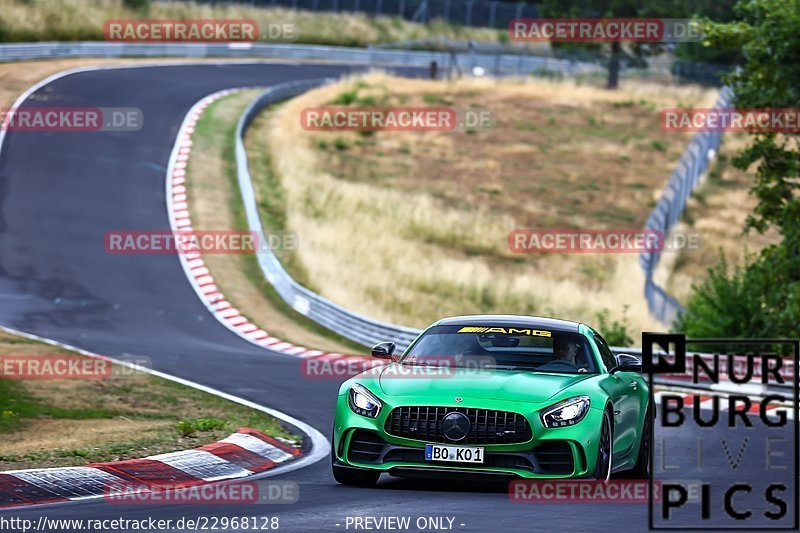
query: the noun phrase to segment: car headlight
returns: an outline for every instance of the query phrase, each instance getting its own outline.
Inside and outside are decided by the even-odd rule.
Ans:
[[[352,385],[348,395],[348,402],[352,411],[363,416],[373,418],[377,418],[379,412],[382,407],[382,402],[363,386],[357,383]]]
[[[542,422],[546,428],[554,428],[574,425],[582,420],[588,411],[590,400],[588,396],[577,396],[560,402],[544,410],[541,416]]]

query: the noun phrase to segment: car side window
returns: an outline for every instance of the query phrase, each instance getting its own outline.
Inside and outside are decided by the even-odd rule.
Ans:
[[[599,335],[595,333],[594,338],[595,342],[597,345],[602,359],[605,366],[607,371],[613,368],[617,365],[616,358],[613,353],[608,346],[605,340]]]

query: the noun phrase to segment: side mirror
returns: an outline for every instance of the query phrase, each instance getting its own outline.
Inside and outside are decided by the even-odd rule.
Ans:
[[[377,344],[372,348],[371,355],[376,358],[381,359],[393,359],[393,354],[396,348],[395,343],[391,342],[382,342]]]
[[[642,372],[642,363],[641,359],[633,355],[623,353],[616,356],[617,366],[611,369],[609,373],[614,373],[620,371]]]

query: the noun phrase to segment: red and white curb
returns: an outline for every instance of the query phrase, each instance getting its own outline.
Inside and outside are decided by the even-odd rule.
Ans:
[[[351,362],[369,366],[378,366],[386,363],[379,360],[364,359],[364,357],[311,349],[293,344],[273,336],[251,321],[229,302],[216,284],[213,276],[204,262],[200,253],[178,254],[184,271],[201,300],[217,320],[245,340],[264,348],[305,359],[336,360],[337,364]],[[169,162],[167,172],[167,206],[172,231],[192,231],[193,227],[189,209],[189,200],[186,183],[187,173],[192,146],[192,135],[203,112],[211,103],[243,89],[227,89],[207,96],[199,101],[190,109],[181,126]]]
[[[0,472],[0,508],[35,504],[52,503],[95,498],[112,495],[115,488],[124,484],[137,487],[139,492],[154,492],[169,487],[192,487],[210,482],[245,478],[268,470],[302,455],[301,449],[286,443],[253,429],[241,428],[238,432],[223,440],[194,449],[123,461],[91,464],[86,466],[23,470]]]

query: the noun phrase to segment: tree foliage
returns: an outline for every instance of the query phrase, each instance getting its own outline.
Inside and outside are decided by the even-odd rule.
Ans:
[[[705,16],[717,21],[725,21],[732,17],[732,8],[734,0],[543,0],[539,3],[542,17],[563,18],[590,17],[595,18],[691,18],[697,15]],[[608,75],[607,86],[612,89],[617,87],[620,68],[624,66],[645,66],[649,57],[663,52],[669,47],[661,43],[623,43],[615,42],[602,45],[595,43],[552,43],[556,51],[578,54],[582,51],[592,51],[605,54],[608,59]],[[708,52],[710,48],[696,46],[692,43],[682,43],[676,48],[677,55],[683,59],[713,61],[720,59],[715,55]],[[729,61],[733,59],[729,50],[725,58]]]
[[[750,144],[734,158],[734,165],[743,170],[755,169],[755,179],[751,191],[757,200],[757,206],[747,219],[746,230],[763,233],[774,227],[780,232],[782,242],[768,247],[743,267],[729,270],[724,259],[710,271],[706,280],[696,287],[684,313],[674,325],[691,336],[780,337],[800,335],[800,149],[798,134],[753,133]],[[800,0],[742,0],[736,7],[738,21],[727,23],[706,22],[709,45],[739,46],[745,61],[725,79],[735,92],[735,107],[742,109],[783,108],[800,109]]]

